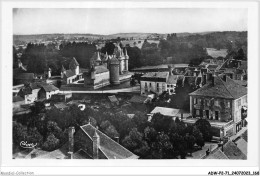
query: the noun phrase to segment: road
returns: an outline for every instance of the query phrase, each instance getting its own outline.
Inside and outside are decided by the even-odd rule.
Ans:
[[[72,90],[60,91],[60,93],[111,93],[126,92],[139,92],[140,90],[140,86],[134,86],[136,87],[126,88],[119,89],[107,90],[94,90],[88,91],[90,90],[84,91],[74,91]]]

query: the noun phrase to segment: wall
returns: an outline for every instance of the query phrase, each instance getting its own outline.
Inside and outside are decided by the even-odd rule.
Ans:
[[[110,75],[109,76],[109,71],[105,72],[99,74],[96,74],[96,78],[94,82],[94,85],[101,84],[103,83],[101,82],[105,82],[109,81]]]
[[[245,96],[239,98],[235,100],[233,100],[233,104],[234,112],[233,111],[234,118],[234,122],[237,123],[241,121],[241,112],[242,106],[247,106],[247,95],[243,95]],[[241,102],[239,106],[239,101]]]
[[[145,94],[146,93],[151,91],[157,93],[157,95],[161,94],[162,92],[167,91],[167,84],[164,82],[158,82],[145,81],[141,81],[141,85],[140,83],[141,89],[141,95]],[[159,92],[157,89],[157,83],[159,84]],[[147,84],[147,88],[146,90],[146,86]]]
[[[33,91],[32,89],[32,94],[25,95],[24,99],[25,97],[25,104],[29,104],[32,103],[38,99],[38,93],[40,89],[34,89]]]
[[[231,121],[229,120],[234,119],[232,113],[232,100],[228,99],[214,98],[214,102],[211,97],[194,96],[190,96],[190,113],[194,115],[192,116],[199,117],[201,116],[206,117],[206,110],[208,110],[209,114],[209,119],[211,120],[216,120],[215,111],[218,111],[218,115],[219,121],[226,122]],[[197,114],[195,110],[201,110],[200,113],[200,115]],[[197,100],[197,104],[194,104],[194,99],[196,98]],[[215,105],[215,101],[219,101],[218,105]],[[228,101],[230,105],[228,108]],[[205,101],[206,99],[206,103]]]

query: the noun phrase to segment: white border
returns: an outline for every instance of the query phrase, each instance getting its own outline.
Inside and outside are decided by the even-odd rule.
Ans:
[[[75,175],[74,165],[76,170],[86,170],[92,174],[110,174],[114,173],[132,174],[137,173],[135,169],[142,167],[147,171],[145,174],[153,174],[157,175],[169,173],[176,173],[180,174],[187,173],[202,173],[202,171],[218,170],[212,167],[218,166],[222,168],[219,170],[229,170],[229,167],[239,167],[238,170],[247,170],[243,167],[259,167],[259,118],[259,74],[259,57],[258,53],[259,45],[258,41],[259,37],[258,32],[259,30],[258,6],[257,2],[169,2],[132,2],[128,1],[120,2],[35,2],[10,2],[4,1],[2,4],[2,31],[1,76],[1,85],[2,90],[1,105],[2,110],[1,115],[1,132],[2,142],[1,140],[2,157],[1,166],[59,166],[67,166],[59,169],[59,174],[71,174],[70,169]],[[248,8],[248,43],[249,77],[248,102],[249,106],[248,119],[249,124],[248,137],[248,160],[244,161],[239,160],[137,160],[111,160],[107,161],[79,160],[15,160],[12,159],[12,97],[12,34],[12,8]],[[51,173],[50,169],[31,167],[30,169],[42,174]],[[1,168],[9,170],[15,168],[6,167]],[[184,167],[182,166],[190,166],[192,170]],[[123,171],[128,167],[127,172]],[[103,166],[101,168],[94,166]],[[204,175],[208,172],[203,172]],[[79,166],[86,166],[84,167],[77,167]]]

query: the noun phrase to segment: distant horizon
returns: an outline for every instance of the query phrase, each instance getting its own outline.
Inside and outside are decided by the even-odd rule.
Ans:
[[[176,33],[198,33],[201,31],[247,31],[248,12],[246,8],[53,8],[13,8],[13,34],[20,35],[51,34],[59,33],[66,34],[85,34],[110,35],[120,33],[157,33],[161,34]],[[139,31],[137,32],[128,32],[130,31]]]
[[[161,34],[159,35],[168,34],[173,34],[171,33],[182,34],[187,33],[192,34],[205,33],[222,32],[249,32],[246,30],[234,30],[230,31],[209,31],[193,32],[175,32],[167,33],[151,32],[123,32],[108,34],[89,33],[47,33],[31,34],[12,34],[15,35],[51,35],[58,34],[56,35],[67,34],[78,34],[89,35],[87,34],[92,35],[98,35],[105,36],[121,34]]]

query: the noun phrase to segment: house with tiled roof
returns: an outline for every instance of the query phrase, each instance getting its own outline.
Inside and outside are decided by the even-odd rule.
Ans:
[[[42,85],[40,91],[39,89],[38,95],[39,99],[50,99],[52,95],[57,94],[59,93],[59,89],[53,85]]]
[[[194,118],[204,118],[215,124],[215,126],[217,129],[215,135],[219,137],[222,135],[231,135],[237,133],[246,124],[245,122],[247,106],[247,88],[237,83],[226,75],[224,75],[221,77],[210,74],[209,73],[209,77],[205,79],[204,85],[200,88],[193,92],[189,94],[190,98],[190,112]],[[205,77],[205,75],[202,76]]]
[[[219,149],[218,149],[214,151],[204,158],[207,159],[223,159],[221,160],[226,159],[230,159]]]
[[[71,138],[68,140],[71,142],[75,142],[72,144],[68,144],[71,146],[69,150],[72,150],[69,152],[74,153],[81,153],[81,156],[85,156],[87,160],[88,159],[138,159],[139,157],[125,148],[117,142],[112,139],[106,135],[90,124],[87,124],[79,127],[81,128],[74,134],[70,134]],[[83,155],[82,154],[83,152],[85,154]]]
[[[173,69],[171,65],[169,65],[168,68],[168,72],[149,72],[143,75],[140,79],[141,95],[146,95],[152,93],[159,95],[163,93],[163,92],[167,92],[170,94],[174,94],[177,83],[180,77],[184,77],[181,75],[174,75],[173,73]]]
[[[68,84],[70,84],[78,80],[83,78],[83,72],[80,71],[83,70],[79,68],[79,64],[76,59],[74,56],[69,64],[69,69],[67,70],[65,69],[63,65],[62,64],[61,73],[61,78],[63,79],[63,83]]]
[[[240,149],[243,154],[247,155],[247,143],[248,145],[247,141],[246,141],[241,137],[235,141],[235,143],[239,149]]]
[[[34,102],[34,101],[38,100],[38,94],[40,90],[43,85],[47,85],[47,83],[43,82],[35,82],[31,83],[25,84],[26,85],[19,90],[18,95],[22,97],[23,99],[24,97],[25,103],[25,104],[29,104]]]
[[[247,158],[247,157],[238,147],[234,142],[230,141],[228,141],[223,147],[223,152],[229,159],[236,160],[246,160]]]

